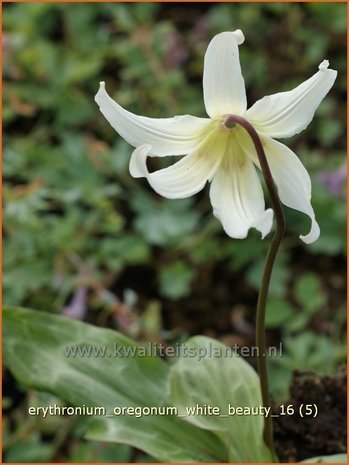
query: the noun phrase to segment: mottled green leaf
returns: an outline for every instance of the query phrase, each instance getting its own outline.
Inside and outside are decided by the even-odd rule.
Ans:
[[[144,356],[144,352],[137,352],[138,345],[115,331],[99,328],[63,317],[19,308],[5,308],[3,316],[4,338],[4,362],[20,383],[35,389],[48,391],[76,406],[85,406],[105,407],[107,414],[112,414],[114,407],[156,407],[168,405],[167,397],[168,387],[168,367],[161,359],[151,356]],[[139,416],[122,415],[111,418],[100,416],[93,417],[86,436],[90,439],[125,443],[143,450],[163,462],[221,462],[226,460],[225,450],[221,441],[212,434],[180,420],[174,415],[161,415]],[[89,356],[83,356],[84,352],[77,352],[75,356],[68,354],[72,347],[83,349],[87,347],[94,348]],[[125,351],[121,357],[114,347],[120,347]]]
[[[183,355],[179,361],[171,368],[170,379],[171,399],[187,422],[214,432],[224,439],[225,443],[229,445],[230,461],[235,462],[269,462],[271,458],[271,453],[264,443],[263,436],[264,417],[260,414],[250,415],[229,415],[233,410],[228,407],[259,408],[262,404],[259,382],[257,374],[247,362],[230,351],[228,347],[212,339],[201,336],[197,336],[190,339],[186,344],[187,356]],[[219,409],[216,414],[191,413],[188,408],[196,406],[206,406]]]

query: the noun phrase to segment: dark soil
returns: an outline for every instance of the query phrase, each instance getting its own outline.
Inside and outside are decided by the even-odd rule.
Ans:
[[[294,414],[280,416],[275,419],[274,425],[276,450],[281,462],[296,462],[318,456],[346,452],[347,435],[346,430],[346,384],[347,376],[345,366],[334,376],[319,376],[311,372],[295,372],[293,378],[290,389],[290,399],[284,403],[294,406]],[[316,404],[319,413],[316,417],[308,416],[301,417],[298,410],[302,404]],[[281,410],[280,406],[276,406],[273,414],[280,414]]]

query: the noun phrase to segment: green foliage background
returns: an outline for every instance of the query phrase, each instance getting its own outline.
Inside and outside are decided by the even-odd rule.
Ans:
[[[287,209],[287,232],[272,283],[268,320],[270,341],[284,341],[284,357],[273,361],[273,394],[285,398],[292,369],[313,369],[320,373],[334,373],[338,364],[344,360],[345,278],[345,235],[346,213],[344,189],[335,193],[322,184],[318,175],[345,167],[346,89],[346,4],[337,3],[287,3],[240,4],[72,3],[5,4],[3,9],[4,249],[4,302],[61,314],[78,288],[88,288],[86,320],[99,325],[115,327],[136,339],[157,337],[171,342],[199,332],[230,339],[238,333],[228,315],[242,315],[252,326],[256,295],[268,239],[262,241],[253,230],[244,242],[228,238],[212,215],[207,189],[193,198],[173,201],[160,198],[142,181],[132,179],[127,170],[131,149],[105,121],[93,99],[100,81],[105,79],[109,93],[123,106],[136,113],[156,117],[187,113],[205,117],[201,85],[203,58],[208,42],[215,33],[241,28],[247,39],[239,51],[250,104],[263,96],[294,87],[315,73],[320,62],[327,58],[339,75],[333,87],[307,130],[287,142],[309,170],[313,181],[313,204],[322,232],[319,242],[307,247],[297,238],[309,228],[307,217]],[[79,424],[68,427],[69,441],[56,439],[57,448],[43,440],[47,426],[37,425],[18,436],[18,425],[26,421],[23,406],[37,395],[32,392],[17,405],[9,398],[9,424],[5,418],[6,461],[34,461],[43,461],[58,457],[62,461],[85,461],[93,453],[96,461],[108,461],[108,450],[79,441]],[[132,452],[119,446],[111,446],[112,461],[128,461]],[[165,160],[153,159],[152,168],[164,166]]]

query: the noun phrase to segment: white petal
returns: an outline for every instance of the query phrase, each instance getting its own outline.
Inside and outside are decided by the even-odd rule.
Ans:
[[[189,115],[177,116],[173,118],[150,118],[136,115],[126,110],[116,103],[106,92],[104,82],[101,82],[99,90],[95,97],[95,100],[99,106],[100,110],[111,125],[127,142],[135,147],[144,144],[150,144],[152,147],[152,155],[160,156],[173,155],[180,155],[188,153],[196,147],[201,139],[203,134],[210,123],[209,119],[193,117]]]
[[[312,221],[310,232],[305,236],[299,236],[303,241],[308,244],[317,240],[320,234],[320,229],[315,219],[315,215],[311,203],[311,181],[308,173],[296,155],[285,145],[266,136],[261,135],[261,139],[272,175],[278,189],[278,192],[281,202],[288,207],[302,212],[308,215]],[[240,129],[236,133],[240,144],[249,156],[259,167],[259,162],[253,145],[248,136],[245,136]]]
[[[215,36],[210,43],[206,52],[204,63],[203,82],[204,100],[207,113],[211,118],[219,117],[229,113],[239,114],[243,114],[247,108],[245,86],[240,66],[238,45],[243,43],[244,39],[243,33],[239,30],[232,32],[224,32]]]
[[[226,138],[220,137],[210,136],[195,150],[171,166],[149,174],[146,163],[147,158],[152,149],[149,145],[143,145],[135,149],[130,160],[130,172],[133,177],[145,177],[156,192],[165,197],[173,199],[178,198],[186,198],[202,190],[208,180],[211,180],[219,165],[224,154]]]
[[[326,60],[320,64],[318,72],[309,79],[291,91],[279,93],[265,97],[258,101],[246,112],[245,116],[257,130],[269,136],[278,138],[289,137],[298,133],[308,126],[313,117],[316,110],[319,105],[331,88],[337,76],[337,71],[327,68],[329,63]]]
[[[214,214],[221,222],[226,233],[233,238],[244,238],[248,235],[248,230],[253,227],[260,231],[263,239],[269,232],[272,226],[273,212],[271,209],[265,210],[264,197],[260,182],[253,163],[244,154],[235,140],[231,140],[223,161],[213,179],[210,191],[210,196]]]
[[[311,181],[308,173],[296,154],[283,144],[267,137],[263,137],[262,142],[264,146],[270,169],[277,185],[280,198],[283,204],[306,214],[311,218],[311,231],[305,236],[299,236],[303,241],[308,244],[317,240],[320,234],[320,229],[315,219],[314,211],[311,205]]]

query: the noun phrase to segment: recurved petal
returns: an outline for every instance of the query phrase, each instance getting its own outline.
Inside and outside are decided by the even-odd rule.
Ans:
[[[305,236],[299,236],[305,243],[309,244],[317,240],[320,234],[320,229],[316,221],[314,211],[311,205],[311,181],[308,173],[294,152],[285,145],[266,136],[261,136],[262,142],[273,178],[277,186],[280,199],[282,203],[286,206],[304,213],[311,219],[311,228],[309,233]],[[259,162],[253,146],[248,137],[245,137],[241,131],[237,133],[239,137],[239,142],[244,149],[259,167]]]
[[[231,237],[241,239],[246,237],[251,226],[261,232],[263,238],[269,233],[272,226],[273,212],[271,209],[265,210],[265,206],[263,193],[259,179],[252,161],[246,157],[237,144],[228,148],[223,161],[213,179],[211,184],[210,195],[214,215],[220,220],[226,233]]]
[[[145,177],[156,192],[165,197],[173,199],[184,198],[191,196],[202,190],[208,180],[211,180],[221,161],[224,151],[224,147],[225,141],[211,136],[195,150],[174,164],[168,167],[152,173],[148,171],[146,161],[149,154],[152,150],[152,147],[148,145],[143,145],[135,149],[130,160],[130,172],[133,177]]]
[[[211,118],[219,117],[229,113],[239,114],[243,114],[247,108],[245,86],[244,80],[241,71],[238,46],[244,42],[244,35],[239,29],[234,32],[224,32],[217,35],[211,40],[206,52],[204,61],[203,84],[204,100],[207,113]]]
[[[278,138],[289,137],[300,132],[307,127],[312,119],[317,108],[332,86],[337,76],[337,71],[328,68],[329,62],[326,60],[319,65],[319,71],[310,78],[291,91],[278,93],[270,96],[267,96],[258,101],[246,112],[245,116],[257,130],[268,136]]]
[[[95,100],[99,106],[102,113],[114,129],[130,144],[136,147],[143,144],[149,144],[152,148],[151,155],[161,156],[174,155],[180,155],[188,153],[197,146],[210,122],[210,120],[205,118],[198,118],[190,115],[176,116],[172,118],[150,118],[136,115],[124,109],[111,98],[106,91],[104,82],[101,82],[99,90],[95,97]]]

